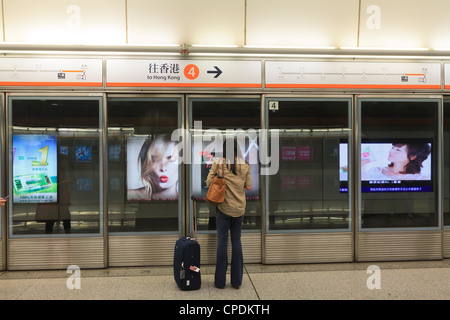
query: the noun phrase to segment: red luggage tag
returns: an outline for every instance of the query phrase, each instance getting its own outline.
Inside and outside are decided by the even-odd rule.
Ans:
[[[195,266],[190,266],[190,268],[189,269],[195,272],[200,272],[200,268],[199,268]]]

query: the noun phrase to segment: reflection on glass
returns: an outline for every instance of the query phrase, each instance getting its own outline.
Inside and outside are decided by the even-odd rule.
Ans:
[[[348,172],[348,144],[350,131],[349,126],[350,100],[332,101],[308,100],[281,100],[277,111],[269,111],[269,129],[280,129],[279,153],[280,157],[278,174],[269,177],[269,222],[268,226],[269,230],[289,230],[344,229],[349,228],[349,221]]]
[[[243,230],[261,230],[261,206],[259,180],[258,141],[258,135],[249,134],[251,129],[258,130],[260,126],[260,100],[216,99],[212,100],[206,99],[198,99],[191,102],[192,117],[191,126],[196,122],[201,122],[201,132],[191,129],[192,145],[191,185],[191,193],[196,199],[196,212],[198,224],[198,230],[216,230],[215,220],[216,208],[208,204],[204,200],[207,192],[206,179],[216,154],[209,152],[206,147],[215,139],[210,139],[207,130],[217,129],[224,139],[228,129],[228,134],[240,132],[245,133],[245,145],[241,146],[241,151],[251,166],[252,186],[251,190],[246,191],[246,209],[243,220]],[[194,142],[196,135],[200,135],[203,140],[201,146],[196,146]]]
[[[100,159],[99,155],[100,145],[99,115],[100,99],[67,98],[63,99],[33,99],[11,98],[11,118],[10,135],[12,160],[10,163],[12,176],[11,187],[12,192],[10,204],[11,208],[11,230],[13,236],[47,234],[45,235],[90,234],[101,234],[99,167],[100,169]]]
[[[179,190],[179,180],[180,166],[177,159],[178,153],[176,146],[178,142],[171,141],[171,133],[179,127],[178,115],[179,99],[166,99],[160,100],[141,98],[137,99],[129,98],[111,98],[108,102],[108,178],[109,184],[108,188],[109,232],[113,233],[158,232],[179,232],[180,203]]]
[[[435,139],[437,130],[437,117],[439,105],[437,101],[383,101],[361,100],[361,107],[361,214],[361,228],[386,228],[427,227],[438,226],[437,187],[436,174],[437,162],[437,140]]]

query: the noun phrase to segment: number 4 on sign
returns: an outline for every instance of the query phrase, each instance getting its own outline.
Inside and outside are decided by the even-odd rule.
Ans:
[[[196,79],[199,75],[200,72],[198,66],[197,66],[193,64],[188,64],[184,69],[184,74],[187,79],[192,80]]]
[[[191,67],[188,73],[190,76],[190,77],[195,78],[196,76],[195,68],[193,67]]]
[[[269,110],[272,111],[278,111],[279,109],[279,102],[277,101],[273,101],[269,102]]]

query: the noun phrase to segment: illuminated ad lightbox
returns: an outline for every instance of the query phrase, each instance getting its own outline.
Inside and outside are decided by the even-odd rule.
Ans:
[[[13,199],[14,203],[48,203],[57,202],[57,139],[56,135],[13,135]]]
[[[127,138],[127,201],[134,202],[165,201],[170,201],[177,200],[179,192],[178,187],[178,151],[177,146],[178,142],[171,140],[170,135],[159,134],[154,137],[142,136],[135,136]]]

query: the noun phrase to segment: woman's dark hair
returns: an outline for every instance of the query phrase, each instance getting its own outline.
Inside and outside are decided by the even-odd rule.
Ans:
[[[395,142],[391,144],[396,147],[401,147],[405,145],[407,150],[407,158],[409,159],[409,163],[405,166],[405,170],[399,173],[406,174],[415,174],[420,173],[422,166],[423,161],[427,159],[431,152],[431,146],[427,143],[407,143]],[[390,167],[394,166],[392,162],[389,166]]]
[[[233,137],[235,138],[226,138],[224,142],[223,143],[223,156],[226,160],[227,168],[229,163],[229,169],[232,173],[236,175],[236,162],[234,158],[236,157],[240,159],[243,159],[240,149],[239,147],[238,149],[238,142],[237,137]],[[227,151],[227,140],[230,145],[232,142],[233,148],[233,152],[230,150]]]

